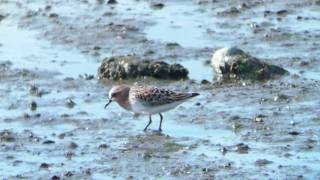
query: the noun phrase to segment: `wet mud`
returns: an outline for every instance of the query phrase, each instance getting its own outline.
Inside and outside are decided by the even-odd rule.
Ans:
[[[210,1],[162,1],[158,3],[151,1],[98,1],[94,0],[74,1],[10,1],[0,0],[0,160],[0,174],[3,179],[181,179],[317,179],[320,175],[320,129],[319,92],[320,86],[319,41],[320,7],[317,1]],[[148,120],[144,115],[136,117],[113,104],[104,110],[107,92],[113,84],[136,84],[134,83],[164,87],[181,91],[198,91],[200,96],[164,114],[163,133],[156,132],[158,123],[156,115],[148,133],[142,131]],[[290,75],[261,83],[244,81],[233,83],[223,83],[215,81],[215,74],[210,66],[210,59],[217,49],[235,45],[255,57],[263,59],[268,63],[283,67],[289,71]],[[153,59],[171,64],[179,63],[189,71],[189,79],[176,81],[155,79],[151,77],[117,81],[98,80],[98,68],[105,57],[134,55],[141,59]]]

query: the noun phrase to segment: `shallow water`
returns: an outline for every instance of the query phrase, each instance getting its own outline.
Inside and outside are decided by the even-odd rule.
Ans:
[[[192,2],[166,2],[163,9],[155,10],[145,1],[134,1],[120,2],[116,5],[99,5],[95,0],[87,3],[50,1],[51,11],[61,15],[60,24],[73,24],[76,28],[97,23],[104,12],[113,12],[114,16],[107,17],[112,21],[122,23],[132,21],[139,25],[139,33],[144,34],[146,39],[160,45],[175,41],[181,45],[181,52],[175,52],[178,57],[176,62],[180,63],[188,69],[190,79],[196,80],[195,85],[184,82],[176,82],[169,85],[177,89],[200,92],[200,96],[171,111],[164,113],[164,134],[158,137],[152,133],[158,128],[159,117],[155,114],[148,134],[141,131],[148,122],[148,117],[144,116],[134,117],[114,103],[105,110],[106,92],[113,83],[102,84],[95,80],[83,80],[79,75],[88,74],[96,75],[97,69],[102,58],[110,56],[115,42],[128,49],[118,49],[119,52],[126,52],[130,49],[138,49],[135,43],[129,44],[121,41],[105,40],[93,36],[86,45],[60,43],[58,35],[49,40],[42,35],[53,23],[39,18],[36,24],[49,24],[41,29],[34,25],[32,30],[26,25],[18,27],[20,16],[25,9],[34,10],[45,7],[46,2],[30,1],[17,10],[15,5],[8,5],[14,15],[8,17],[0,22],[0,61],[12,61],[14,67],[8,72],[24,68],[41,75],[34,77],[14,75],[8,79],[1,79],[0,89],[2,101],[0,108],[0,130],[8,129],[16,134],[14,142],[0,141],[3,146],[0,150],[1,164],[0,174],[9,178],[14,178],[20,175],[30,178],[46,178],[55,175],[63,177],[67,171],[72,171],[75,177],[94,179],[117,178],[122,179],[132,176],[139,179],[144,177],[180,179],[206,178],[206,174],[199,174],[199,168],[215,167],[214,176],[231,179],[235,177],[232,172],[238,172],[237,177],[252,178],[264,178],[294,179],[301,175],[308,180],[320,177],[319,130],[318,91],[320,76],[317,60],[310,68],[296,65],[290,59],[298,56],[307,60],[318,57],[319,53],[311,43],[304,44],[299,39],[304,30],[308,30],[312,34],[318,34],[318,7],[310,7],[286,16],[279,22],[275,16],[263,18],[263,10],[274,10],[286,8],[284,3],[253,7],[237,16],[217,16],[217,12],[225,10],[224,3],[202,5]],[[283,66],[293,74],[297,74],[302,77],[295,80],[291,76],[264,84],[225,85],[221,87],[200,85],[200,81],[204,79],[212,81],[214,74],[210,66],[205,64],[213,55],[207,51],[201,52],[205,47],[216,48],[235,44],[239,45],[255,56]],[[284,41],[295,44],[289,47],[283,46],[276,39],[264,40],[261,34],[255,35],[250,29],[250,23],[255,22],[260,25],[268,20],[274,28],[278,27],[288,32],[294,32],[298,35]],[[157,146],[164,137],[186,147],[181,150],[169,152]],[[179,163],[191,165],[191,169],[189,174],[181,170],[181,174],[175,175],[169,171],[175,166],[180,167]],[[146,141],[156,149],[143,146],[132,139],[141,137],[156,137],[158,141]],[[41,97],[31,96],[28,87],[33,84],[47,92]],[[234,149],[237,143],[244,143],[250,147],[248,154],[238,153]],[[85,52],[96,44],[103,46],[99,56],[93,56]],[[259,159],[266,159],[273,162],[260,167],[254,164]],[[274,97],[279,94],[289,95],[289,100],[274,101]],[[261,123],[254,122],[254,117],[259,114],[267,115]],[[31,111],[29,105],[31,101],[37,101],[38,107],[36,111]],[[72,108],[66,107],[65,103],[70,98],[77,104]],[[36,143],[27,135],[30,130],[39,139]],[[307,16],[309,20],[296,21],[296,15]],[[49,170],[39,168],[43,162],[50,164]],[[78,145],[76,149],[68,148],[71,141]],[[144,155],[150,151],[152,155],[150,160],[146,160]],[[65,157],[68,151],[76,154],[71,158]],[[286,84],[286,80],[298,86],[292,88]],[[54,140],[54,144],[41,144],[46,140]],[[228,149],[226,154],[221,153],[221,146]],[[232,163],[230,170],[220,167]],[[163,50],[159,50],[155,56],[162,57]],[[288,135],[292,131],[298,131],[298,135]],[[24,118],[22,113],[27,113],[32,117]],[[88,169],[92,170],[90,176],[84,172]],[[240,123],[239,129],[233,127],[235,123]],[[128,144],[133,144],[134,149],[128,149]],[[108,148],[98,148],[105,143]],[[147,167],[162,167],[158,169],[148,169]],[[71,76],[73,80],[64,80]],[[262,99],[266,99],[264,103],[259,103]],[[35,117],[38,112],[41,116]]]
[[[20,28],[18,28],[14,22],[3,21],[1,24],[0,33],[1,38],[0,43],[4,44],[0,50],[1,56],[1,60],[7,61],[5,60],[13,61],[13,68],[24,68],[39,71],[49,71],[55,73],[59,73],[61,77],[77,77],[84,74],[96,74],[99,64],[92,58],[80,53],[77,49],[56,45],[52,49],[52,44],[44,40],[41,40],[37,38],[38,33],[33,31],[24,30]]]

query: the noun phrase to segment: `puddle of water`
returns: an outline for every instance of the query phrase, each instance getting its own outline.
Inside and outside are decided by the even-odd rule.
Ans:
[[[307,70],[309,71],[305,71],[302,73],[301,74],[300,70],[294,69],[288,68],[290,69],[286,69],[291,73],[289,74],[296,74],[308,79],[316,80],[320,80],[320,72],[311,71]]]
[[[158,40],[164,42],[175,42],[179,43],[182,47],[211,47],[214,41],[213,39],[209,39],[205,36],[206,30],[202,26],[206,24],[212,23],[212,19],[207,19],[209,18],[205,14],[197,13],[196,5],[190,1],[191,2],[177,3],[167,3],[163,9],[156,11],[152,11],[153,20],[156,20],[156,24],[150,27],[145,30],[146,36],[149,39],[154,40]]]
[[[209,65],[205,65],[205,63],[203,60],[197,59],[199,60],[185,60],[180,62],[181,65],[188,69],[189,73],[188,75],[190,79],[193,79],[198,81],[205,80],[203,79],[210,81],[214,78],[214,73],[212,67]]]
[[[20,29],[13,25],[7,21],[2,21],[0,27],[0,34],[1,38],[0,43],[3,44],[0,48],[0,54],[1,52],[0,60],[4,61],[9,60],[13,63],[13,68],[24,68],[39,71],[39,70],[44,71],[57,72],[61,74],[60,78],[61,77],[77,77],[81,74],[96,74],[99,64],[93,60],[83,54],[79,53],[76,49],[68,48],[61,46],[57,45],[53,45],[48,42],[44,40],[36,40],[36,32],[29,31]]]

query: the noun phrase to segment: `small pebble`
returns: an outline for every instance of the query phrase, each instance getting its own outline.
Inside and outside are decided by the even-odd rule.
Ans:
[[[40,168],[47,169],[49,168],[49,164],[47,163],[41,163]]]
[[[227,153],[227,149],[225,147],[221,147],[220,150],[220,151],[223,155]]]
[[[51,180],[60,180],[61,178],[59,176],[55,175],[51,177]]]
[[[289,133],[289,134],[295,136],[300,134],[300,133],[296,131],[292,131],[290,132]]]
[[[97,147],[100,149],[104,149],[108,148],[108,145],[106,144],[101,144]]]
[[[30,104],[30,107],[31,111],[36,111],[37,107],[37,103],[34,101],[33,100]]]
[[[72,142],[69,144],[69,148],[74,149],[76,149],[78,146],[76,143]]]
[[[284,15],[288,13],[288,11],[286,10],[280,10],[275,13],[278,15]]]
[[[107,4],[116,4],[118,2],[115,0],[108,0]]]
[[[249,146],[243,143],[240,143],[236,145],[236,151],[239,153],[248,153],[249,148],[250,150]]]
[[[56,18],[60,16],[56,13],[51,13],[50,15],[49,13],[49,18]]]
[[[152,4],[151,7],[155,9],[162,9],[165,5],[162,3],[154,3],[156,4]]]
[[[42,143],[44,144],[54,144],[56,142],[52,140],[47,140]]]
[[[73,173],[70,171],[67,172],[67,174],[66,172],[64,176],[69,177],[73,176]]]
[[[76,104],[72,99],[68,98],[65,103],[66,107],[71,108],[73,108]]]
[[[209,81],[205,79],[201,80],[201,82],[202,85],[210,84],[210,81]]]

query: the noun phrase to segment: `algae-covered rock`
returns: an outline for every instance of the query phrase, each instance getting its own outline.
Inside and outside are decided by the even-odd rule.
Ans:
[[[258,80],[258,81],[271,79],[288,73],[286,70],[278,66],[269,64],[258,59],[254,57],[235,47],[228,47],[217,50],[211,60],[211,64],[213,68],[216,73],[219,80],[241,80],[239,79],[248,80]]]
[[[134,56],[114,56],[112,57],[104,59],[98,71],[98,75],[100,79],[104,79],[117,80],[134,78],[147,76],[156,78],[161,79],[174,79],[172,80],[186,79],[189,71],[179,64],[169,64],[165,62],[161,61],[141,60]]]

